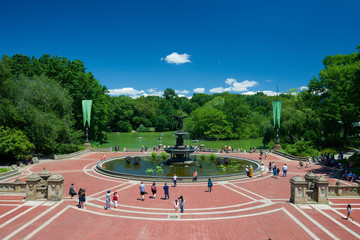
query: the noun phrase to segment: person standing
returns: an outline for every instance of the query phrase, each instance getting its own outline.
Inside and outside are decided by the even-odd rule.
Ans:
[[[112,201],[113,199],[114,208],[117,208],[117,203],[118,197],[117,192],[114,192],[113,194]]]
[[[251,178],[253,175],[253,169],[252,165],[250,165],[249,172],[249,177]]]
[[[267,159],[268,152],[266,150],[265,153],[265,159]]]
[[[80,188],[78,192],[78,199],[79,201],[78,208],[82,208],[81,207],[80,195],[82,194],[82,188]]]
[[[269,162],[269,174],[271,172],[272,166],[271,162]]]
[[[142,181],[139,187],[140,189],[141,201],[144,201],[145,191],[145,186],[143,182]]]
[[[71,199],[75,196],[77,195],[74,187],[74,183],[72,183],[70,189],[69,190],[69,194],[71,197]]]
[[[85,189],[82,189],[81,196],[82,197],[79,196],[81,208],[84,209],[86,209],[85,206],[86,199],[85,194]]]
[[[354,220],[351,215],[352,209],[351,210],[351,206],[352,205],[348,204],[347,209],[347,216],[346,220],[348,220],[349,216],[354,222]]]
[[[182,214],[184,211],[184,203],[185,201],[182,195],[179,197],[180,210]]]
[[[157,190],[155,182],[154,181],[151,187],[151,189],[153,196],[154,200],[156,198],[156,194]]]
[[[165,184],[164,182],[164,188],[163,186],[165,196],[165,200],[168,199],[169,199],[169,187],[166,182]]]
[[[286,177],[288,169],[288,167],[286,165],[285,163],[282,169],[283,170],[283,174],[282,177]]]
[[[176,185],[178,177],[176,175],[175,173],[173,177],[174,187],[176,187]]]
[[[179,203],[177,199],[175,199],[174,206],[175,212],[178,212],[179,208]]]
[[[273,176],[276,177],[277,171],[277,169],[275,163],[273,162],[272,166],[273,172]]]
[[[250,166],[246,166],[245,171],[247,176],[249,177],[249,171],[248,167]]]
[[[265,168],[263,164],[261,166],[261,176],[262,178],[265,171]]]
[[[105,210],[110,209],[111,195],[110,193],[112,192],[109,190],[108,189],[106,196],[106,204],[104,208]]]
[[[212,190],[213,183],[212,182],[211,178],[209,178],[208,181],[208,192],[211,192]]]
[[[192,179],[193,183],[195,181],[197,181],[197,175],[198,175],[196,170],[194,170],[193,177],[193,181]]]

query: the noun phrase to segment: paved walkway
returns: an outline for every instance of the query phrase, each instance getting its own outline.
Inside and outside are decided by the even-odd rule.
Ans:
[[[140,201],[139,182],[113,178],[97,174],[93,169],[103,153],[87,153],[81,156],[66,160],[48,161],[23,168],[20,178],[23,182],[31,172],[40,172],[44,167],[48,170],[62,174],[65,179],[64,186],[65,200],[59,203],[23,200],[24,196],[0,194],[0,239],[170,239],[290,239],[360,239],[360,198],[338,198],[330,199],[331,204],[327,205],[312,204],[294,205],[288,202],[290,195],[290,178],[298,174],[302,176],[308,171],[312,170],[320,174],[326,174],[329,170],[317,165],[307,168],[298,169],[298,162],[289,161],[281,157],[270,154],[263,161],[266,167],[270,161],[281,167],[285,162],[289,168],[288,177],[272,178],[268,172],[262,177],[230,181],[214,182],[213,192],[207,193],[207,183],[182,183],[170,188],[170,200],[163,200],[162,182],[158,184],[158,193],[156,199],[151,198],[151,194],[146,195],[145,201]],[[86,209],[77,209],[77,200],[69,198],[67,194],[71,183],[75,183],[76,190],[85,187],[87,199]],[[105,194],[108,189],[119,193],[118,209],[104,210]],[[182,194],[185,198],[184,214],[175,213],[173,207],[174,200]],[[344,220],[347,203],[352,204],[355,221]],[[232,154],[258,160],[258,154]],[[120,156],[124,153],[107,153],[107,157]],[[147,182],[146,189],[150,194],[151,183]],[[329,178],[330,184],[335,184],[336,180]],[[355,184],[344,181],[343,184]],[[12,182],[15,178],[7,180]]]

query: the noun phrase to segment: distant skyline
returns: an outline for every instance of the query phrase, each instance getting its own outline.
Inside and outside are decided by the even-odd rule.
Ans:
[[[39,57],[45,54],[81,60],[100,82],[108,88],[112,96],[121,94],[137,97],[143,95],[156,95],[161,96],[166,88],[173,88],[178,95],[189,97],[196,93],[218,93],[226,91],[241,94],[253,94],[260,91],[268,95],[275,94],[277,84],[281,93],[293,88],[304,89],[312,78],[318,75],[323,66],[321,61],[328,55],[356,53],[356,47],[360,42],[359,19],[360,0],[336,1],[254,1],[250,2],[201,0],[195,1],[108,1],[104,2],[94,1],[21,1],[7,1],[2,3],[0,53],[11,56],[17,53],[32,56]]]

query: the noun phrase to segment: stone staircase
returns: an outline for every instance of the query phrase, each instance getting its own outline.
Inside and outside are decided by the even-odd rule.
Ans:
[[[273,153],[280,156],[284,157],[290,160],[298,161],[301,160],[305,161],[306,159],[306,157],[302,157],[296,156],[282,152],[277,150],[273,150],[272,153]]]

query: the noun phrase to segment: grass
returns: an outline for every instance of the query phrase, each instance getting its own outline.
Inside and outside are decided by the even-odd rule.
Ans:
[[[9,168],[0,168],[0,174],[3,173],[4,173],[12,170]]]
[[[157,140],[157,138],[161,137],[161,132],[152,132],[146,133],[142,132],[126,133],[113,133],[107,133],[108,138],[108,142],[99,145],[98,148],[105,148],[110,147],[115,148],[115,146],[120,146],[121,151],[123,147],[130,148],[141,148],[141,146],[146,146],[150,149],[157,145],[161,144],[166,145],[175,145],[176,141],[176,136],[170,132],[163,132],[162,140]],[[185,136],[184,139],[184,144],[191,145],[199,145],[204,144],[206,148],[221,149],[221,147],[226,145],[235,147],[235,149],[240,148],[247,149],[245,150],[249,151],[250,147],[256,147],[257,149],[264,148],[262,144],[262,138],[239,140],[231,140],[209,141],[205,141],[201,140],[197,143],[193,142],[192,140]]]

